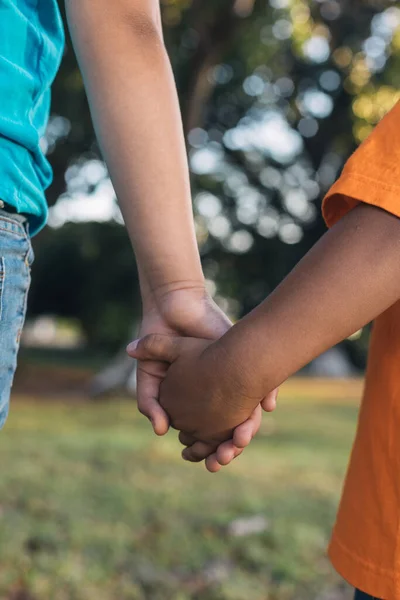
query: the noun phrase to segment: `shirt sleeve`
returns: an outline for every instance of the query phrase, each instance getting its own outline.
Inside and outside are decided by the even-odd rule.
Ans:
[[[323,216],[328,227],[333,225],[354,207],[361,202],[379,207],[395,215],[400,218],[400,102],[398,102],[390,112],[382,119],[369,136],[358,148],[346,163],[341,175],[331,188],[323,199],[322,208]]]

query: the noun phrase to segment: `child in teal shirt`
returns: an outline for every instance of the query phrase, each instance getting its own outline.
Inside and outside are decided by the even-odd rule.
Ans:
[[[66,0],[65,4],[72,38],[82,71],[96,130],[137,257],[143,303],[142,333],[172,332],[215,339],[230,327],[230,323],[207,294],[194,232],[187,161],[178,101],[170,63],[164,44],[158,0]],[[63,24],[56,0],[0,0],[0,428],[6,420],[21,330],[24,321],[33,255],[30,240],[45,224],[47,216],[45,190],[51,181],[51,169],[41,147],[41,139],[45,132],[50,110],[50,88],[62,58],[64,43]],[[138,382],[138,405],[144,413],[153,402],[153,391],[158,385],[156,378],[140,374]],[[167,427],[168,419],[161,407],[155,407],[154,428],[159,434]],[[259,422],[259,412],[255,410],[254,417],[246,423],[247,435],[255,430]]]

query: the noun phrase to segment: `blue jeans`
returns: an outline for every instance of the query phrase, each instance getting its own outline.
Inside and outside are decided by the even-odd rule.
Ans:
[[[28,226],[24,216],[10,213],[0,209],[0,430],[5,423],[9,407],[10,392],[16,367],[20,337],[25,318],[26,310],[27,296],[30,284],[30,269],[33,259],[33,253],[28,231]]]
[[[380,600],[376,598],[358,590],[356,590],[354,600]]]

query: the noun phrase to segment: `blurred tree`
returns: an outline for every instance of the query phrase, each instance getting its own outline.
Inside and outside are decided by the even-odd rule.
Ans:
[[[324,231],[319,211],[320,200],[339,173],[347,157],[400,97],[400,10],[393,2],[381,0],[316,0],[309,2],[302,0],[161,0],[166,43],[171,57],[178,87],[191,167],[196,224],[205,272],[217,301],[234,316],[242,316],[268,294]],[[86,163],[99,157],[82,82],[69,40],[65,59],[53,92],[53,115],[47,135],[48,152],[56,174],[48,195],[51,206],[62,194],[91,193],[107,175],[97,180],[78,175]],[[49,304],[44,255],[39,249],[52,235],[48,230],[37,237],[36,282],[30,306],[31,315],[49,311]],[[107,308],[96,292],[97,306],[93,314],[83,309],[86,300],[82,292],[71,305],[70,312],[79,317],[91,340],[96,339],[91,332],[100,330]],[[64,239],[52,246],[52,253],[67,266],[86,241],[74,233],[75,224],[56,233]],[[119,256],[118,251],[126,235],[121,227],[114,225],[115,263],[105,261],[99,274],[98,286],[125,254]],[[132,280],[115,284],[121,304],[132,311]],[[365,336],[359,341],[353,341],[350,352],[356,364],[362,364],[365,351]],[[106,226],[91,229],[97,247],[110,248],[110,241],[105,242]],[[114,340],[122,333],[111,326],[104,336]],[[51,311],[63,313],[65,306],[54,299]],[[83,281],[84,264],[78,265],[74,276]]]
[[[115,223],[90,223],[68,224],[57,230],[46,228],[36,249],[35,270],[30,292],[30,315],[54,314],[64,317],[78,319],[81,324],[86,339],[91,347],[113,352],[126,340],[133,320],[138,319],[140,302],[136,267],[129,241],[126,235],[121,235],[121,226]]]

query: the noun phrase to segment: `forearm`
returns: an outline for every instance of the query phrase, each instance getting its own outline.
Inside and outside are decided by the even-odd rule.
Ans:
[[[387,309],[400,298],[400,220],[390,214],[370,206],[362,205],[353,210],[328,232],[320,240],[272,294],[259,306],[232,328],[219,342],[224,352],[238,367],[252,396],[261,396],[279,385],[289,376],[327,349],[346,338]]]
[[[112,2],[101,1],[99,7],[89,0],[66,0],[67,12],[72,36],[84,79],[96,132],[103,152],[140,268],[142,289],[147,293],[168,291],[175,288],[203,285],[203,279],[193,222],[187,161],[179,107],[171,66],[163,44],[157,2],[140,2],[116,0]],[[149,6],[152,10],[142,10]]]

